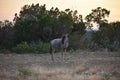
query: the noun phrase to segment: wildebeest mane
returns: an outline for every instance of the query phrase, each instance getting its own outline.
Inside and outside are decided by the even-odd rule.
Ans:
[[[62,38],[62,42],[61,40],[62,44],[64,44],[64,41],[66,37],[65,38],[65,34]]]

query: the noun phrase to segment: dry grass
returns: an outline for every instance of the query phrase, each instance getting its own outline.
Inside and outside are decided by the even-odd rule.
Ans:
[[[99,71],[100,68],[96,67],[88,68],[90,69],[83,67],[85,66],[76,66],[78,67],[66,68],[50,68],[52,69],[48,68],[50,69],[46,68],[41,68],[38,70],[37,71],[33,69],[31,69],[32,72],[38,74],[36,75],[30,75],[32,76],[27,75],[26,77],[21,76],[18,72],[18,74],[13,76],[9,74],[8,76],[7,72],[5,73],[0,73],[0,78],[2,79],[3,77],[3,80],[5,79],[9,79],[10,77],[10,80],[104,80],[102,79],[106,80],[107,79],[103,76],[95,74]],[[107,80],[118,80],[120,79],[119,77],[117,78],[113,76],[114,77],[107,76],[110,78]],[[86,70],[88,70],[90,74],[82,74],[85,73]]]
[[[75,67],[71,70],[73,70],[73,73],[80,74],[81,74],[88,69],[89,68],[87,68],[84,66],[78,66],[76,67]]]
[[[93,67],[92,67],[88,70],[92,73],[91,74],[95,75],[93,74],[97,74],[97,71],[98,73],[101,69],[99,65],[99,67],[95,66]]]
[[[72,54],[66,54],[65,57],[66,57],[65,62],[63,62],[59,60],[61,55],[59,54],[55,54],[56,58],[56,61],[54,62],[51,61],[51,58],[49,54],[34,54],[36,55],[30,54],[25,54],[21,55],[16,54],[6,55],[0,55],[0,80],[103,80],[107,79],[107,78],[105,78],[106,73],[108,78],[108,80],[120,80],[120,57],[118,53],[96,52],[85,52],[79,51],[77,52]],[[25,69],[20,70],[18,69],[21,67]],[[9,65],[9,67],[6,66]]]
[[[89,80],[102,80],[102,78],[101,77],[96,75],[93,75],[89,77]]]

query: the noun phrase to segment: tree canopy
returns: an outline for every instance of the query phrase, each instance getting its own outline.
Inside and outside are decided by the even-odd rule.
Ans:
[[[65,11],[60,11],[59,8],[56,7],[56,8],[53,7],[49,10],[46,9],[46,5],[33,4],[31,5],[24,5],[21,9],[18,15],[16,12],[14,18],[13,23],[7,20],[3,22],[1,20],[0,23],[0,49],[8,49],[10,50],[18,45],[19,45],[20,48],[21,45],[18,44],[24,44],[22,45],[28,47],[32,45],[29,45],[29,44],[38,42],[49,43],[50,40],[59,37],[61,37],[61,35],[67,33],[70,35],[71,45],[70,47],[75,48],[73,47],[79,45],[77,48],[85,46],[86,45],[83,43],[81,41],[84,36],[85,35],[86,23],[91,24],[93,22],[94,22],[100,25],[100,27],[99,31],[95,32],[93,32],[92,36],[92,40],[94,43],[95,44],[94,47],[96,47],[96,45],[100,47],[101,46],[105,48],[107,47],[108,48],[112,46],[111,45],[115,45],[118,49],[120,46],[120,34],[119,29],[120,31],[119,25],[120,27],[120,22],[118,22],[108,23],[106,17],[108,17],[110,13],[110,11],[104,8],[98,7],[96,9],[92,9],[92,12],[85,17],[86,22],[83,19],[82,15],[78,14],[78,12],[76,9],[75,11],[68,9],[70,8],[63,10]],[[30,50],[34,48],[35,50],[39,50],[38,47],[39,45],[36,46],[36,49],[34,45],[31,46]],[[45,46],[41,43],[39,44]],[[77,43],[81,43],[79,44],[77,44]],[[73,42],[78,42],[76,43]],[[41,49],[44,50],[46,49]],[[45,45],[47,45],[46,43]],[[77,45],[74,45],[75,44]],[[83,45],[80,44],[83,44]]]

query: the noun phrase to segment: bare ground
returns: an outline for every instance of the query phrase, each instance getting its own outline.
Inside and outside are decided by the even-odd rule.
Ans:
[[[12,53],[6,54],[0,53],[0,80],[120,80],[120,52],[112,52],[100,51],[92,52],[86,51],[82,51],[78,50],[80,51],[71,52],[67,52],[65,55],[64,60],[61,59],[61,54],[59,53],[55,53],[55,59],[54,63],[51,59],[51,58],[50,54],[32,54],[29,53],[25,54],[18,54]]]

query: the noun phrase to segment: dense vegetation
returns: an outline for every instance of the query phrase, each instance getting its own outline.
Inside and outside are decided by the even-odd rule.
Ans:
[[[13,22],[7,21],[9,20],[1,21],[0,22],[0,51],[5,51],[7,50],[17,52],[48,52],[49,50],[49,41],[52,39],[59,37],[61,37],[62,34],[69,33],[70,43],[69,49],[94,49],[96,50],[100,48],[106,48],[110,50],[118,50],[120,47],[120,22],[116,22],[108,23],[108,20],[107,22],[106,17],[108,17],[110,13],[110,11],[104,8],[99,7],[95,9],[93,9],[91,13],[85,17],[85,21],[83,20],[82,15],[78,15],[78,14],[77,10],[73,11],[69,9],[65,9],[64,11],[61,11],[57,8],[53,8],[53,7],[49,10],[46,9],[46,5],[42,5],[36,4],[37,5],[31,4],[33,5],[24,5],[21,10],[19,14],[16,13],[14,18]],[[99,26],[99,30],[97,31],[93,31],[91,32],[92,34],[90,39],[86,38],[85,32],[86,26],[89,26],[90,30],[93,22],[98,24]]]

